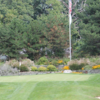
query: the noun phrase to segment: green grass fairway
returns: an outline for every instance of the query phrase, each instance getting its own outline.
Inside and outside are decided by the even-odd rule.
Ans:
[[[4,76],[0,77],[0,100],[99,100],[95,98],[96,96],[100,96],[100,75],[98,74],[94,75],[74,74],[45,74],[43,75],[38,75],[20,76]]]

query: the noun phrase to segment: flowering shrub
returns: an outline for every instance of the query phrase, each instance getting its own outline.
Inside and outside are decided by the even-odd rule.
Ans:
[[[38,69],[38,71],[46,71],[48,69],[46,67],[40,66]]]
[[[69,70],[69,66],[65,66],[61,69],[65,70]]]
[[[37,71],[37,67],[33,66],[31,67],[31,71]]]
[[[91,68],[93,69],[100,69],[100,65],[96,65]]]
[[[81,69],[84,70],[84,68]]]
[[[63,60],[58,60],[58,64],[63,64]]]

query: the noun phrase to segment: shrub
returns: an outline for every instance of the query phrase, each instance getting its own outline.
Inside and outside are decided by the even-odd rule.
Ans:
[[[17,60],[13,59],[8,61],[7,60],[6,64],[14,68],[17,68],[18,70],[19,66],[19,62]]]
[[[56,66],[59,65],[57,60],[52,60],[50,64],[52,64]]]
[[[67,64],[69,60],[70,59],[63,58],[63,61],[64,65],[68,65]]]
[[[96,65],[91,68],[93,69],[100,69],[100,65]]]
[[[24,66],[26,65],[21,65],[20,68],[20,72],[24,72],[29,71],[28,67]]]
[[[37,64],[40,65],[47,65],[49,61],[48,60],[46,57],[42,57],[38,60]]]
[[[71,65],[70,64],[70,69],[73,70],[80,70],[86,65],[83,63],[79,64],[75,63]]]
[[[51,65],[47,66],[47,68],[48,71],[53,71],[57,70],[55,66],[54,65]]]
[[[63,64],[63,60],[58,60],[58,64],[61,65]]]
[[[69,66],[65,66],[61,69],[65,70],[69,70]]]
[[[31,71],[37,71],[37,67],[32,66],[31,69]]]
[[[33,63],[35,62],[29,59],[22,59],[21,64],[26,66],[29,67],[36,65]]]
[[[86,70],[91,70],[93,68],[89,65],[87,65],[83,67],[85,71]]]
[[[87,65],[85,64],[90,64],[90,60],[88,59],[86,59],[82,58],[84,59],[81,59],[77,60],[79,59],[72,60],[67,63],[67,65],[78,64],[78,65],[82,64]]]
[[[38,71],[46,71],[48,69],[46,67],[40,66],[38,69]]]
[[[19,70],[17,68],[13,68],[10,66],[5,64],[1,66],[0,67],[0,75],[3,76],[11,75],[18,74]]]

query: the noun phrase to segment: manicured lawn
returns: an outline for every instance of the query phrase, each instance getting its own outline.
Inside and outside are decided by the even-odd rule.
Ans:
[[[99,96],[100,96],[100,75],[98,74],[88,75],[80,74],[45,74],[43,75],[38,75],[20,76],[4,76],[0,77],[0,100],[99,100],[94,97]]]

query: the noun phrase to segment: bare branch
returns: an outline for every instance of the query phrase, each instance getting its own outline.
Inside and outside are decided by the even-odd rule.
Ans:
[[[73,24],[78,18],[77,16],[73,21]]]
[[[84,8],[86,5],[86,0],[85,0],[84,4]]]
[[[68,5],[62,0],[61,1],[67,9],[69,9]]]
[[[72,18],[75,14],[76,15],[75,11],[72,15]]]
[[[75,0],[74,1],[73,9],[76,7],[77,3],[79,0],[77,0],[75,3]]]

